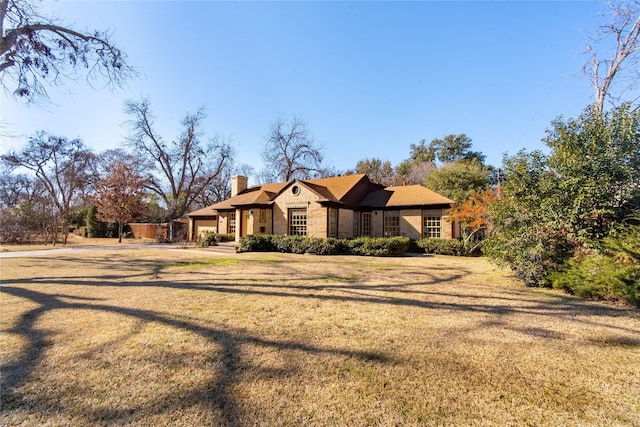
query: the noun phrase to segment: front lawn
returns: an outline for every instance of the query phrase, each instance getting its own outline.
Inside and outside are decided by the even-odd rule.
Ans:
[[[355,426],[360,425],[640,425],[640,310],[581,300],[552,290],[526,288],[484,259],[435,256],[387,258],[248,253],[227,256],[199,250],[155,250],[74,254],[70,256],[2,259],[0,299],[1,425],[301,425]]]

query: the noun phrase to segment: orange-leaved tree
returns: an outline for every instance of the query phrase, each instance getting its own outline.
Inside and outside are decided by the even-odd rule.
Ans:
[[[489,206],[499,198],[499,190],[492,188],[487,188],[473,194],[467,198],[460,204],[455,205],[451,210],[451,220],[458,221],[461,227],[462,238],[465,251],[471,253],[478,249],[481,244],[482,238],[487,231],[490,231],[491,225],[491,220],[489,212]]]
[[[95,193],[93,197],[95,203],[97,207],[97,216],[100,220],[105,221],[114,222],[118,224],[118,241],[122,242],[123,227],[125,223],[133,221],[144,214],[146,210],[145,195],[145,179],[129,164],[120,162],[114,165],[111,174],[97,183]]]

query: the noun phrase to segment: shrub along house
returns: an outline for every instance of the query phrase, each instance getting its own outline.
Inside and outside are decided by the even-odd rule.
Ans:
[[[237,242],[242,237],[253,234],[283,234],[325,238],[351,238],[361,236],[383,237],[394,236],[404,236],[415,239],[425,237],[448,239],[459,237],[457,229],[451,221],[449,212],[454,202],[420,185],[386,187],[371,182],[365,174],[257,185],[247,188],[248,178],[243,176],[232,176],[232,193],[229,199],[188,214],[189,222],[189,240],[197,240],[206,233],[211,232],[235,234]]]

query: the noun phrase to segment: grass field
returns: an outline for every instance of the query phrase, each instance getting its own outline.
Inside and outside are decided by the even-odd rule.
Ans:
[[[397,258],[333,257],[275,254],[241,254],[225,256],[194,249],[177,250],[137,250],[1,260],[0,325],[0,362],[2,369],[0,425],[186,425],[268,426],[305,425],[357,426],[366,425],[507,425],[640,426],[640,310],[580,300],[551,290],[525,288],[484,260],[434,256]]]

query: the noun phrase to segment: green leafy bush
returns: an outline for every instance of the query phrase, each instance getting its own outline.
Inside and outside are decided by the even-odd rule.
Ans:
[[[206,233],[201,239],[199,243],[201,247],[217,246],[218,242],[230,242],[235,241],[235,234],[219,233],[221,234],[215,233]]]
[[[553,288],[561,288],[581,297],[608,300],[621,300],[633,305],[640,306],[640,264],[606,255],[592,255],[570,260],[548,275]]]
[[[461,256],[464,252],[464,245],[461,240],[453,239],[422,238],[416,241],[416,245],[423,250],[424,253],[431,254]]]
[[[302,236],[290,235],[271,235],[271,241],[274,247],[274,250],[278,252],[289,253],[301,254],[305,253],[303,247],[303,243],[306,238]]]
[[[349,254],[349,249],[346,240],[342,239],[330,238],[325,239],[321,239],[322,241],[321,252],[318,252],[318,254],[325,255],[330,255]]]
[[[601,242],[601,254],[584,255],[573,258],[564,263],[549,274],[549,280],[553,287],[563,289],[582,297],[609,300],[621,300],[633,305],[640,306],[640,227],[639,218],[635,217],[613,232]]]
[[[249,235],[240,239],[240,243],[239,252],[269,252],[275,250],[273,244],[271,240],[272,235]]]
[[[361,237],[346,241],[351,254],[369,256],[388,256],[401,255],[407,252],[410,247],[410,239],[405,237],[376,238],[366,237]]]
[[[217,233],[219,234],[215,234],[217,243],[218,242],[231,242],[235,241],[235,234],[233,233]]]
[[[200,242],[200,246],[203,247],[217,246],[217,238],[216,240],[217,235],[214,233],[207,233],[201,238]]]
[[[344,240],[332,238],[317,238],[309,237],[300,242],[301,247],[298,253],[306,253],[320,255],[331,255],[344,254],[348,252],[346,244]]]

